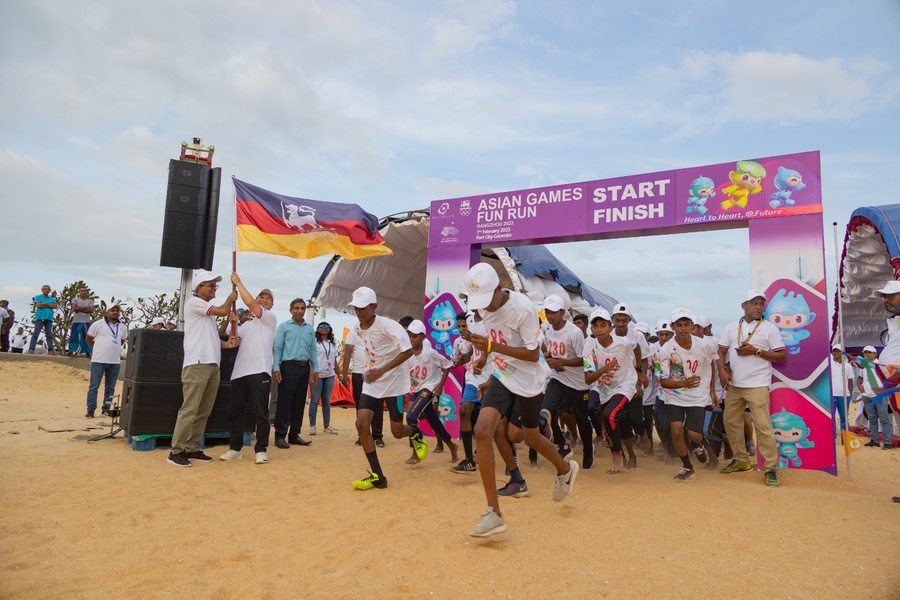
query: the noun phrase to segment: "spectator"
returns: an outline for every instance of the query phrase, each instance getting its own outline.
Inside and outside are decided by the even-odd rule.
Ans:
[[[35,307],[35,313],[34,317],[35,329],[30,342],[29,353],[34,353],[36,345],[42,332],[45,336],[48,350],[51,354],[53,350],[52,327],[55,308],[56,310],[58,306],[55,298],[51,296],[51,288],[48,284],[41,287],[41,294],[34,296],[33,300]]]

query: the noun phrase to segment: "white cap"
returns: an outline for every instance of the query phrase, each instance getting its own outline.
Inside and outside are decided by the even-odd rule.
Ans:
[[[623,303],[619,303],[614,306],[612,313],[613,315],[618,314],[624,314],[630,317],[632,316],[628,306]]]
[[[161,325],[165,325],[165,321],[166,320],[161,317],[156,317],[152,319],[151,324],[152,325],[160,324]]]
[[[674,324],[676,322],[681,319],[689,319],[693,324],[695,321],[694,316],[687,308],[683,307],[678,307],[671,313],[670,322]]]
[[[595,319],[600,318],[607,321],[607,322],[611,322],[611,318],[610,314],[606,309],[602,308],[597,308],[590,314],[589,319],[589,324],[592,324]]]
[[[201,284],[211,282],[221,282],[223,277],[215,275],[209,271],[205,270],[197,270],[193,272],[192,285],[192,289],[196,290],[197,286]]]
[[[832,351],[836,350],[841,351],[843,350],[839,344],[836,344],[832,346]]]
[[[664,319],[660,319],[657,323],[656,332],[665,331],[669,332],[673,332],[671,325],[669,321]]]
[[[375,292],[371,288],[365,287],[359,287],[353,292],[351,301],[347,305],[359,308],[364,308],[372,304],[376,304],[377,300]]]
[[[747,302],[752,300],[758,297],[762,297],[765,300],[767,300],[766,294],[758,289],[752,289],[747,291],[744,297],[743,302]]]
[[[492,266],[486,263],[480,263],[471,267],[464,277],[464,285],[467,296],[467,305],[470,310],[475,309],[482,309],[489,305],[492,299],[494,293],[500,282],[498,274]]]
[[[409,333],[416,334],[426,334],[426,328],[424,324],[421,320],[413,320],[406,328]]]
[[[877,290],[878,293],[885,295],[889,295],[893,294],[900,293],[900,281],[892,280],[887,283],[884,288]]]
[[[643,322],[638,322],[635,326],[635,330],[636,330],[642,333],[649,333],[649,326],[647,323]]]
[[[551,295],[546,297],[544,301],[544,310],[554,312],[566,309],[563,299],[556,295]]]
[[[868,345],[863,348],[863,352],[872,352],[877,354],[877,351],[874,346]]]
[[[708,316],[704,314],[697,314],[694,321],[696,324],[704,328],[705,328],[711,325],[711,322]]]

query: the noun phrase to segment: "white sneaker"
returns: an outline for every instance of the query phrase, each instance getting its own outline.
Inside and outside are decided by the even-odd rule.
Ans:
[[[232,449],[230,449],[220,456],[219,459],[225,461],[230,461],[239,460],[243,458],[243,454],[241,451],[237,451]]]
[[[257,464],[264,464],[268,463],[268,459],[267,454],[266,452],[257,452],[255,458],[256,465]]]
[[[315,425],[311,425],[309,428],[308,434],[311,436],[313,436],[317,435],[317,430]]]
[[[571,492],[576,478],[580,468],[577,462],[569,459],[568,463],[570,468],[568,473],[556,476],[555,484],[553,494],[553,500],[558,502],[566,498]]]
[[[333,435],[337,435],[338,431],[329,425],[328,427],[323,428],[323,432],[328,433]]]
[[[475,537],[489,537],[498,533],[503,533],[507,531],[507,527],[505,523],[505,519],[501,516],[495,513],[493,507],[489,506],[480,518],[476,526],[470,530],[469,535]]]

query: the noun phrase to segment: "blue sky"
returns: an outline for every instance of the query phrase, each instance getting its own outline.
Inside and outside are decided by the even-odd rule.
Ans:
[[[825,236],[830,295],[834,284],[833,220],[843,229],[855,207],[895,203],[890,173],[900,165],[900,34],[900,4],[893,0],[850,3],[758,2],[743,6],[727,2],[524,2],[302,1],[189,3],[164,1],[137,3],[89,0],[81,2],[40,1],[0,3],[0,179],[3,183],[3,251],[0,255],[0,293],[21,316],[43,282],[57,288],[84,278],[101,297],[137,297],[176,289],[180,271],[158,266],[168,162],[193,135],[216,147],[215,163],[224,173],[280,193],[321,200],[356,203],[377,216],[425,207],[436,199],[620,176],[811,150],[822,151]],[[551,248],[588,283],[631,305],[637,318],[653,322],[681,303],[711,316],[718,329],[737,315],[740,297],[749,284],[746,229],[689,236],[611,240]],[[327,258],[305,261],[242,253],[238,268],[250,288],[272,287],[281,317],[290,297],[309,296]],[[220,211],[216,268],[230,268],[231,212]]]

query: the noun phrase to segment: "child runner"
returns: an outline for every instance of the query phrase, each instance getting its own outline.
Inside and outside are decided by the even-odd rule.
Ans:
[[[603,423],[606,441],[612,452],[612,463],[608,473],[613,474],[620,473],[624,467],[622,427],[627,420],[627,405],[630,398],[634,397],[637,383],[637,373],[634,367],[632,347],[624,340],[613,336],[612,318],[607,310],[601,308],[593,311],[590,317],[591,330],[594,336],[585,342],[583,353],[583,363],[585,383],[593,385],[600,398]]]
[[[500,510],[494,475],[493,438],[501,419],[516,404],[521,414],[525,444],[535,448],[557,468],[557,474],[553,495],[554,501],[561,501],[571,493],[579,468],[575,461],[564,461],[552,443],[541,435],[539,430],[542,390],[547,374],[546,363],[541,361],[539,320],[531,301],[522,293],[501,289],[497,272],[488,263],[478,263],[467,272],[464,279],[470,310],[481,310],[488,336],[472,334],[470,340],[474,347],[489,354],[493,364],[493,375],[482,399],[482,407],[475,429],[479,468],[488,507],[469,534],[476,537],[487,537],[508,530]]]
[[[347,305],[354,307],[359,322],[355,328],[355,332],[364,345],[366,353],[366,365],[363,385],[356,425],[362,446],[370,467],[370,476],[351,483],[353,487],[360,490],[387,487],[387,482],[378,459],[371,428],[374,412],[381,409],[387,400],[392,434],[396,438],[409,437],[420,460],[427,456],[427,446],[418,428],[403,424],[402,413],[399,404],[409,388],[409,370],[403,365],[413,353],[409,337],[406,332],[396,321],[376,315],[377,301],[375,292],[367,287],[360,287],[353,292],[352,301]]]
[[[702,338],[692,335],[694,317],[686,308],[680,307],[672,312],[671,321],[676,335],[660,349],[659,354],[661,364],[660,383],[669,415],[672,442],[683,466],[675,477],[676,481],[687,481],[695,477],[685,438],[685,426],[692,449],[701,463],[706,463],[708,458],[704,445],[703,430],[706,404],[712,401],[713,407],[718,406],[718,399],[715,392],[713,363],[717,354],[716,349]]]
[[[406,329],[414,352],[407,363],[409,368],[411,391],[407,414],[407,425],[418,429],[418,421],[424,417],[438,439],[442,440],[450,449],[452,462],[458,460],[458,448],[447,431],[434,407],[434,400],[441,397],[446,379],[454,363],[430,347],[425,347],[423,343],[426,335],[426,329],[422,320],[413,320]],[[407,460],[407,464],[417,464],[420,460],[414,447],[412,456]]]
[[[668,464],[676,454],[671,441],[671,430],[667,407],[663,399],[662,390],[657,384],[657,395],[654,406],[654,416],[657,432],[661,440],[662,454]],[[669,319],[662,319],[657,322],[656,331],[658,341],[651,353],[652,368],[654,376],[658,384],[662,367],[659,357],[659,351],[674,335]]]
[[[582,353],[585,339],[581,330],[571,322],[565,320],[564,300],[556,295],[549,295],[544,302],[544,310],[548,325],[544,329],[547,350],[546,361],[551,370],[544,395],[543,407],[551,413],[550,423],[553,430],[553,436],[562,457],[567,460],[573,455],[573,450],[565,440],[557,422],[557,415],[571,432],[578,431],[583,441],[583,454],[582,467],[589,470],[593,465],[593,443],[588,443],[592,438],[591,425],[587,415],[588,407],[588,390],[590,386],[585,383]],[[572,446],[578,437],[573,436]]]
[[[625,340],[630,340],[634,349],[633,363],[637,373],[636,393],[629,401],[627,408],[628,419],[623,423],[622,439],[629,456],[626,468],[631,471],[637,467],[636,456],[633,449],[634,435],[639,436],[643,453],[648,454],[651,446],[649,436],[644,429],[642,406],[643,402],[643,391],[649,384],[649,380],[646,374],[648,370],[647,366],[649,357],[649,344],[642,334],[629,326],[632,319],[631,311],[626,304],[619,303],[615,306],[612,315],[614,328],[613,336]]]

